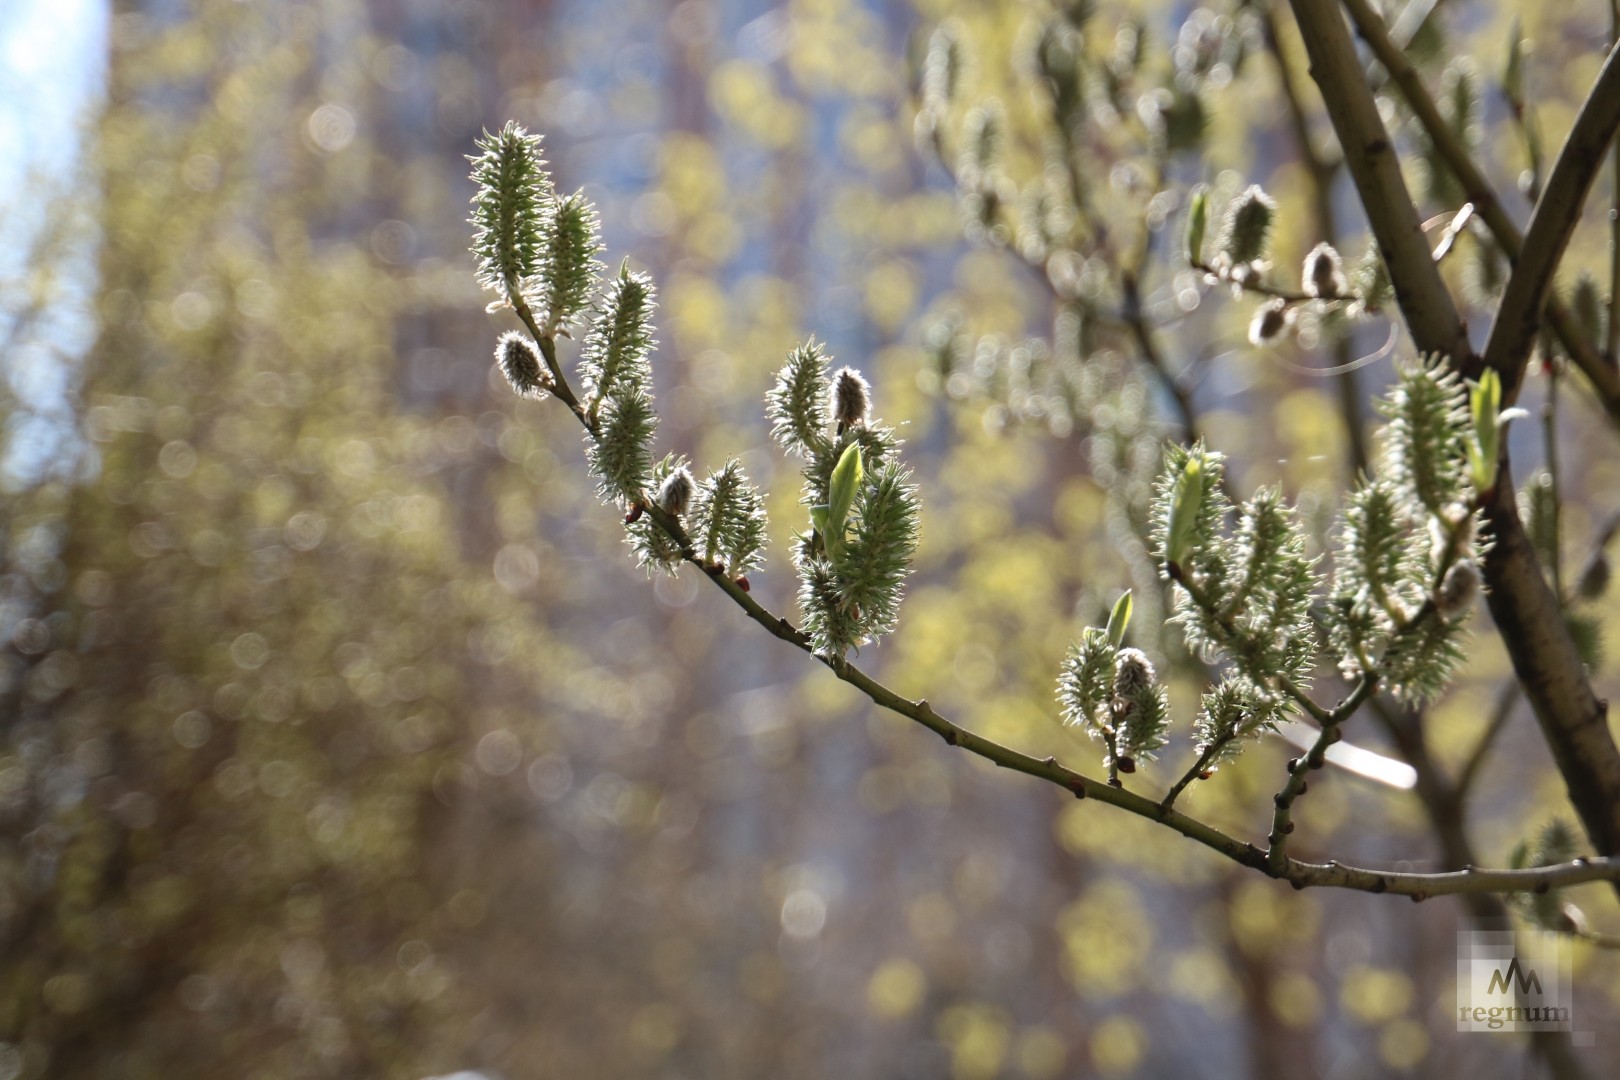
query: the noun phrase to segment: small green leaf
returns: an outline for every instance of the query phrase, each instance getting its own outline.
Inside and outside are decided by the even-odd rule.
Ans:
[[[1487,369],[1476,384],[1470,388],[1470,409],[1474,437],[1467,447],[1473,481],[1477,492],[1483,494],[1495,485],[1500,443],[1500,425],[1501,381],[1495,369]]]
[[[1176,481],[1172,498],[1167,532],[1166,557],[1168,562],[1178,564],[1184,561],[1199,519],[1203,492],[1201,458],[1191,457],[1187,461]]]
[[[843,552],[848,514],[863,479],[864,471],[859,445],[852,442],[843,452],[830,477],[824,539],[829,556],[836,560]]]
[[[1189,211],[1186,242],[1188,262],[1195,266],[1202,265],[1202,253],[1208,219],[1208,188],[1204,185],[1199,185],[1193,190],[1191,205]]]
[[[1122,644],[1132,613],[1133,603],[1131,590],[1126,590],[1120,597],[1113,608],[1107,626],[1107,635],[1110,644],[1117,648]]]

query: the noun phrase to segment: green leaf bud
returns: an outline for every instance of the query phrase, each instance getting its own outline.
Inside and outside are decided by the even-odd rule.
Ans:
[[[857,443],[851,443],[844,451],[832,472],[829,487],[823,539],[829,557],[836,561],[841,557],[844,548],[848,515],[864,476],[860,447]]]
[[[1466,446],[1475,490],[1482,495],[1495,485],[1500,448],[1500,433],[1502,422],[1500,415],[1501,383],[1498,373],[1493,369],[1487,369],[1478,381],[1470,387],[1470,410],[1473,438]]]
[[[1203,265],[1202,251],[1207,228],[1209,193],[1206,185],[1200,184],[1194,188],[1189,209],[1186,238],[1186,252],[1189,263],[1194,266]]]
[[[1169,563],[1180,564],[1184,561],[1195,534],[1199,520],[1204,489],[1202,478],[1202,457],[1190,456],[1174,481],[1167,532],[1166,558]]]
[[[1106,631],[1109,643],[1117,648],[1122,644],[1131,618],[1133,605],[1132,590],[1126,590],[1118,599],[1111,612]]]

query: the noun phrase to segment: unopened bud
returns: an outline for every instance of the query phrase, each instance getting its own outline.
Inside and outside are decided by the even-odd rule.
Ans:
[[[1194,189],[1189,210],[1186,238],[1187,256],[1190,264],[1194,266],[1203,265],[1203,248],[1208,216],[1208,190],[1206,186],[1200,185]]]
[[[508,331],[499,338],[495,352],[495,356],[502,372],[516,394],[526,397],[539,398],[544,396],[550,388],[549,380],[542,366],[538,350],[528,337],[517,331]]]
[[[680,466],[670,473],[661,484],[656,495],[656,502],[659,508],[672,516],[679,517],[685,513],[691,498],[694,488],[692,477],[686,467]]]
[[[862,375],[853,368],[843,367],[833,376],[832,395],[832,410],[840,432],[866,424],[870,407],[869,385]]]
[[[1292,320],[1292,311],[1287,302],[1281,299],[1275,299],[1257,309],[1249,327],[1249,339],[1253,345],[1259,346],[1271,343],[1279,339]]]
[[[1324,242],[1312,249],[1305,259],[1302,276],[1304,290],[1313,297],[1324,299],[1332,299],[1343,295],[1347,287],[1340,255],[1331,245]]]
[[[1461,560],[1453,565],[1444,576],[1435,598],[1436,606],[1440,614],[1448,620],[1454,620],[1462,616],[1470,609],[1479,590],[1480,576],[1477,565],[1471,560]]]
[[[1126,648],[1116,654],[1113,688],[1113,704],[1117,713],[1124,714],[1133,709],[1140,695],[1153,687],[1156,681],[1156,673],[1150,660],[1140,649]]]

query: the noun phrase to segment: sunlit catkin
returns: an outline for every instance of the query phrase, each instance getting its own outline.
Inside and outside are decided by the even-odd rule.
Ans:
[[[865,425],[870,409],[869,385],[862,375],[853,368],[843,367],[834,375],[832,391],[832,410],[840,432]]]
[[[523,397],[542,398],[547,394],[550,385],[534,343],[523,333],[509,330],[498,339],[495,356],[501,371],[515,393]]]

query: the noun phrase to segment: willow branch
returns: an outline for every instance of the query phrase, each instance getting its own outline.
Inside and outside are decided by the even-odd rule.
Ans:
[[[1419,75],[1368,0],[1342,0],[1361,37],[1383,65],[1435,147],[1510,263],[1517,264],[1524,241],[1519,229],[1507,213],[1495,191],[1476,164],[1466,144],[1445,121]],[[1601,357],[1569,309],[1554,295],[1547,301],[1547,318],[1560,343],[1586,377],[1611,419],[1620,426],[1620,368],[1616,368],[1613,356]]]
[[[1401,307],[1420,351],[1447,353],[1464,375],[1477,376],[1487,363],[1502,373],[1505,391],[1517,392],[1552,276],[1613,129],[1620,121],[1619,50],[1606,61],[1596,89],[1584,104],[1537,207],[1493,325],[1485,361],[1471,352],[1451,298],[1415,230],[1416,216],[1370,90],[1359,77],[1354,48],[1334,0],[1291,0],[1319,83],[1373,229],[1385,253]],[[1620,852],[1620,753],[1606,725],[1606,706],[1597,700],[1554,595],[1548,587],[1517,511],[1505,445],[1497,484],[1482,503],[1492,542],[1484,563],[1487,597],[1494,621],[1589,837],[1601,852]],[[1366,149],[1368,161],[1359,160],[1358,149]]]
[[[1262,8],[1264,37],[1276,68],[1298,150],[1308,170],[1320,240],[1336,248],[1340,245],[1337,217],[1333,199],[1334,180],[1343,164],[1342,155],[1330,156],[1318,147],[1312,136],[1310,114],[1295,81],[1294,67],[1281,37],[1280,0],[1271,0]],[[1351,352],[1352,338],[1348,334],[1338,336],[1333,346],[1340,409],[1346,428],[1349,471],[1352,478],[1367,472],[1370,461],[1361,419],[1362,397]]]
[[[939,736],[946,743],[1006,769],[1046,781],[1079,798],[1090,798],[1158,823],[1238,863],[1299,887],[1326,887],[1411,896],[1415,901],[1438,895],[1484,892],[1543,892],[1556,887],[1600,880],[1620,882],[1620,858],[1579,859],[1565,864],[1522,870],[1482,870],[1470,867],[1455,872],[1420,874],[1360,868],[1337,863],[1316,864],[1288,858],[1273,860],[1255,846],[1143,796],[1065,767],[1054,757],[1039,758],[1014,750],[948,720],[923,699],[911,700],[884,685],[842,657],[816,654],[808,635],[762,605],[721,567],[701,559],[679,519],[644,497],[640,507],[675,543],[683,560],[697,567],[751,619],[775,637],[812,656],[875,704],[914,721]],[[524,306],[516,312],[539,342],[555,379],[551,393],[569,408],[589,433],[592,427],[555,359],[555,340],[540,331]]]
[[[1460,360],[1471,354],[1466,331],[1452,297],[1433,262],[1418,213],[1405,184],[1395,150],[1367,84],[1349,34],[1335,0],[1290,0],[1310,61],[1310,73],[1318,85],[1374,235],[1382,251],[1396,297],[1419,351],[1444,354]]]

